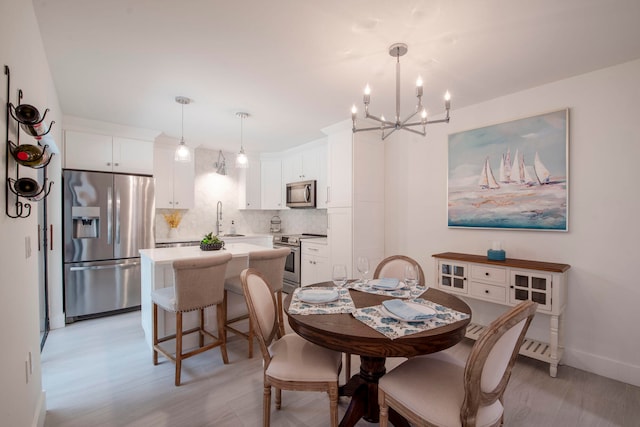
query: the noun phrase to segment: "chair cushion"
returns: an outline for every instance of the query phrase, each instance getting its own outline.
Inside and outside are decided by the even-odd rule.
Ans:
[[[464,361],[459,361],[446,353],[442,352],[433,355],[414,357],[403,363],[381,378],[378,386],[387,394],[400,402],[410,410],[430,423],[440,426],[461,426],[460,411],[464,398]],[[499,400],[493,404],[479,409],[476,426],[485,426],[495,424],[503,414],[503,407]]]
[[[151,296],[153,302],[167,311],[176,312],[177,310],[177,306],[174,287],[170,285],[170,287],[161,288],[152,291]]]
[[[284,336],[270,346],[269,350],[272,356],[271,361],[266,371],[267,375],[276,379],[288,381],[322,382],[329,381],[337,381],[342,359],[341,353],[316,345],[295,334],[291,333]]]
[[[225,279],[224,285],[224,289],[235,294],[242,295],[243,295],[243,291],[241,283],[240,276],[235,276]]]

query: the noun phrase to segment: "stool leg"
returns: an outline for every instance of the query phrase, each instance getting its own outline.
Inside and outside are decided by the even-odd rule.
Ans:
[[[153,364],[156,365],[158,364],[158,352],[157,352],[155,347],[158,343],[158,309],[157,304],[153,303],[153,357]]]
[[[227,340],[227,327],[226,329],[227,323],[227,317],[228,303],[228,299],[227,290],[225,289],[223,293],[223,308],[224,312],[223,331],[223,338],[226,343]]]
[[[181,368],[182,358],[182,312],[176,312],[176,348],[175,363],[176,367],[175,374],[175,385],[178,386],[180,385]]]
[[[199,327],[200,329],[198,333],[199,335],[199,344],[200,348],[204,346],[204,333],[202,332],[204,329],[204,309],[200,309],[199,312]]]
[[[217,319],[218,329],[218,337],[221,342],[220,349],[224,365],[229,363],[226,345],[226,330],[225,326],[226,318],[226,307],[224,303],[218,304],[216,308]]]
[[[251,318],[249,318],[249,322],[248,341],[248,358],[252,358],[253,356],[253,346],[254,336],[253,329],[254,331],[253,324]]]

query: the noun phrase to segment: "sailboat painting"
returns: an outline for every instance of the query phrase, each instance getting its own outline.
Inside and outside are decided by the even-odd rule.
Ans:
[[[448,182],[448,227],[568,231],[568,108],[540,115],[456,133],[449,135]]]

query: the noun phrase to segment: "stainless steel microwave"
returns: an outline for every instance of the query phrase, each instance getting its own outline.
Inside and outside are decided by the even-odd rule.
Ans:
[[[316,208],[316,180],[311,180],[309,181],[304,181],[286,184],[286,206],[292,208]]]

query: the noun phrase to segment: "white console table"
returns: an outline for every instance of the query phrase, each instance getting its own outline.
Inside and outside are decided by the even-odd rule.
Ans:
[[[567,289],[567,272],[571,266],[563,264],[514,259],[507,259],[503,261],[491,261],[485,256],[448,252],[433,255],[436,263],[436,282],[439,289],[457,295],[507,306],[513,306],[524,300],[531,300],[538,303],[537,313],[550,316],[549,339],[547,343],[526,338],[520,350],[520,354],[550,363],[550,375],[556,378],[558,365],[562,357],[563,349],[563,313],[566,305]],[[486,327],[472,323],[468,326],[466,336],[473,339],[478,338]]]

